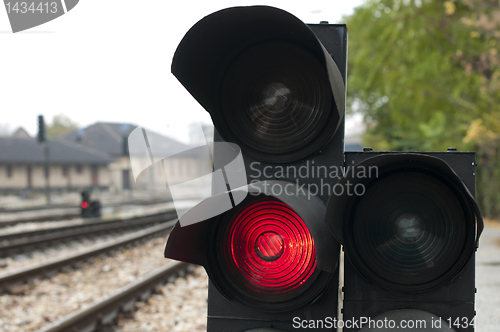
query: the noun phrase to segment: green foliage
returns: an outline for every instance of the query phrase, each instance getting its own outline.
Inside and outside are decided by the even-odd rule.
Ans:
[[[477,185],[477,199],[484,217],[494,219],[500,219],[500,192],[498,186],[498,181],[500,178],[500,138],[496,138],[480,143],[477,147],[477,159],[478,165],[476,181]]]
[[[363,112],[367,128],[364,144],[380,150],[443,150],[451,146],[463,149],[470,148],[479,141],[492,137],[500,131],[500,74],[497,47],[500,43],[500,10],[497,2],[489,1],[369,0],[346,19],[349,33],[348,102],[349,110]]]
[[[62,136],[74,130],[78,129],[78,124],[69,119],[68,117],[62,114],[54,116],[51,124],[47,124],[47,134],[48,138],[53,138],[57,137]]]

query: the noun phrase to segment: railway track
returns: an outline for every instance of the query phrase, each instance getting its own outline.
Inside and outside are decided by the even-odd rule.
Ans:
[[[15,225],[21,223],[33,222],[50,221],[55,221],[76,218],[80,216],[80,209],[76,207],[66,208],[50,209],[33,210],[20,212],[12,212],[4,213],[0,214],[0,227],[6,227]]]
[[[105,199],[100,202],[106,207],[114,207],[126,205],[148,205],[164,203],[170,201],[163,198],[159,199],[137,199],[117,200],[113,200]],[[49,209],[74,208],[76,204],[56,204],[33,206],[22,207],[10,208],[0,207],[0,213],[13,213],[31,211],[41,211]]]
[[[121,237],[108,243],[92,248],[83,252],[51,260],[24,268],[14,270],[0,274],[0,290],[7,292],[11,292],[29,280],[53,275],[58,271],[80,266],[85,262],[93,258],[101,255],[108,254],[120,249],[131,247],[155,237],[168,233],[178,220],[174,219],[155,226],[130,234]]]
[[[76,332],[92,332],[100,325],[107,325],[113,322],[120,311],[125,312],[132,310],[136,301],[147,299],[155,288],[169,280],[173,280],[179,275],[183,276],[186,270],[191,265],[181,262],[171,262],[155,270],[150,272],[137,280],[98,300],[85,307],[67,315],[61,319],[50,324],[36,331],[37,332],[65,332],[69,331]]]
[[[6,227],[15,225],[20,223],[50,221],[55,221],[76,218],[80,217],[80,208],[78,207],[67,205],[56,205],[54,206],[47,206],[36,208],[32,208],[9,210],[0,210],[0,227]],[[138,205],[145,206],[170,202],[167,200],[152,200],[148,201],[138,201],[116,202],[104,203],[101,209],[130,205]]]
[[[130,231],[166,221],[176,217],[175,208],[168,211],[153,215],[138,217],[126,220],[121,219],[106,221],[96,218],[80,224],[69,226],[38,230],[34,231],[6,234],[0,236],[0,257],[7,257],[8,255],[24,253],[34,249],[48,246],[54,243],[58,243],[97,235],[103,235],[117,232]]]

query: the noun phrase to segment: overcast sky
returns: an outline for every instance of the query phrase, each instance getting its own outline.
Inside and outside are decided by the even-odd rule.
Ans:
[[[79,4],[65,15],[50,22],[23,32],[12,34],[5,9],[0,9],[0,125],[8,125],[11,131],[22,125],[31,135],[36,135],[38,114],[43,114],[49,122],[55,114],[64,114],[83,127],[98,121],[127,122],[143,126],[157,132],[183,140],[187,139],[187,125],[194,121],[211,122],[210,117],[182,86],[170,72],[171,60],[177,45],[189,28],[206,15],[218,10],[233,6],[263,4],[274,6],[291,12],[306,23],[318,23],[322,21],[341,24],[342,16],[352,13],[353,8],[361,4],[364,0],[292,1],[269,1],[262,3],[243,1],[186,1],[148,0],[139,1],[121,0],[80,0]]]

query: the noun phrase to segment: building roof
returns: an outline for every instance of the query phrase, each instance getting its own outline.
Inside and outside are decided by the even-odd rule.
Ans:
[[[24,138],[28,139],[31,138],[31,137],[27,131],[22,127],[20,127],[10,136],[18,138]]]
[[[113,160],[107,155],[100,151],[69,142],[62,139],[48,141],[50,163],[63,164],[107,164]],[[30,139],[13,137],[0,137],[0,163],[4,164],[9,163],[20,163],[39,164],[44,163],[44,154],[43,145],[34,139]]]
[[[85,128],[76,130],[64,136],[63,138],[69,141],[91,148],[96,149],[114,156],[118,156],[125,155],[124,151],[124,140],[136,127],[135,125],[127,124],[98,122]]]
[[[96,149],[109,154],[115,157],[128,155],[127,149],[129,136],[132,131],[137,128],[137,125],[126,123],[98,122],[85,128],[74,131],[64,136],[66,140],[77,143],[90,148]],[[148,130],[148,136],[152,142],[158,142],[161,146],[161,150],[165,152],[170,151],[166,154],[171,154],[189,149],[190,146]]]

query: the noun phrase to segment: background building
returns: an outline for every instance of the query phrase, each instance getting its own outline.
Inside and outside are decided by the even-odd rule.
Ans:
[[[49,182],[51,191],[79,191],[83,189],[96,189],[116,191],[135,189],[155,189],[168,190],[165,185],[165,175],[169,185],[189,181],[211,172],[211,167],[205,167],[210,160],[205,156],[201,156],[193,146],[184,144],[170,138],[148,131],[148,137],[155,146],[157,154],[156,160],[165,158],[163,162],[165,172],[159,167],[144,169],[143,174],[136,174],[135,178],[132,172],[128,148],[128,140],[130,133],[138,126],[125,123],[109,123],[99,122],[84,128],[76,130],[60,138],[41,143],[31,136],[21,127],[10,136],[0,138],[0,194],[18,194],[22,192],[42,192],[46,184],[44,173],[44,144],[49,144]]]
[[[187,181],[209,173],[212,168],[202,167],[208,160],[201,160],[202,156],[198,154],[196,150],[192,150],[193,146],[187,145],[162,135],[148,131],[149,144],[155,145],[155,160],[163,159],[165,174],[160,166],[143,170],[144,174],[133,174],[130,162],[128,143],[129,136],[138,126],[127,123],[98,122],[85,128],[73,131],[63,138],[75,144],[100,151],[108,156],[112,160],[108,165],[113,190],[126,190],[134,188],[141,189],[165,189],[165,176],[167,177],[169,185]],[[144,152],[147,157],[147,151]]]
[[[108,166],[112,159],[106,154],[99,151],[62,139],[48,141],[50,167],[49,168],[49,184],[52,191],[76,191],[85,188],[92,188],[107,189],[112,183]],[[35,139],[30,137],[23,129],[19,129],[10,137],[0,137],[0,193],[17,193],[25,191],[31,191],[35,192],[44,190],[46,185],[44,173],[44,167],[45,163],[43,145]]]

